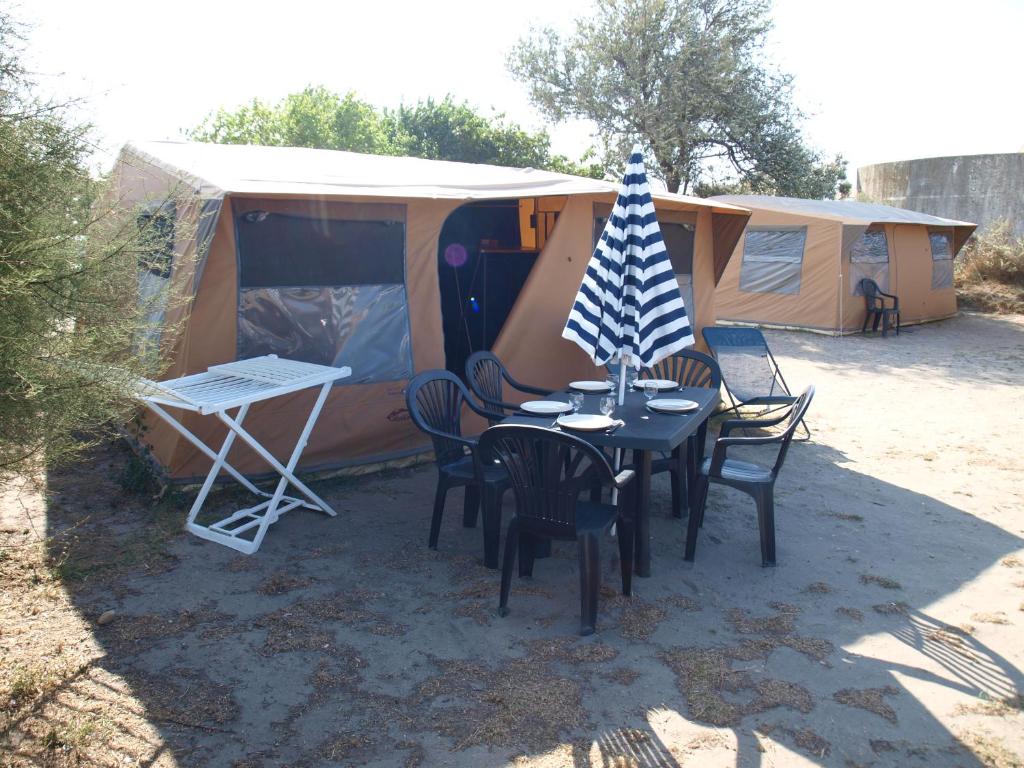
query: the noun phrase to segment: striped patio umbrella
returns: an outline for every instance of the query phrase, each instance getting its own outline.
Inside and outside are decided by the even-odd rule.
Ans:
[[[572,340],[590,355],[596,365],[620,364],[619,401],[621,406],[624,399],[626,366],[647,367],[694,343],[691,327],[656,216],[639,145],[635,145],[613,209],[587,267],[584,278],[562,334],[563,338]]]

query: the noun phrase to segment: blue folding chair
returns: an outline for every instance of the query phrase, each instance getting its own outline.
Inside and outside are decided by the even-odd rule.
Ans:
[[[761,408],[761,416],[792,405],[798,399],[791,392],[774,357],[771,352],[762,332],[758,328],[713,326],[702,328],[702,334],[705,342],[719,365],[726,390],[732,405],[726,411],[733,411],[739,416],[740,407]],[[810,438],[811,432],[801,417],[800,424],[806,434],[805,440]]]

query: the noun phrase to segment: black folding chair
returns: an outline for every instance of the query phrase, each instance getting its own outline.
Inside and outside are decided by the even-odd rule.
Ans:
[[[882,325],[882,335],[885,339],[891,326],[891,318],[895,319],[896,335],[900,335],[900,315],[899,300],[896,295],[881,291],[877,283],[869,278],[863,278],[860,283],[866,304],[866,313],[864,322],[862,326],[862,334],[866,332],[870,320],[872,324],[872,331],[877,332],[880,320]],[[886,299],[891,299],[892,307],[887,306]]]
[[[797,399],[791,392],[761,330],[756,328],[715,326],[702,328],[703,338],[720,367],[723,382],[732,405],[726,411],[734,411],[738,417],[740,407],[754,407],[762,409],[758,416],[766,416],[794,403]],[[811,434],[805,422],[801,421],[801,426],[806,434],[805,439],[809,439]]]
[[[581,635],[592,634],[595,629],[600,580],[599,538],[615,524],[617,528],[623,595],[630,595],[633,564],[635,498],[634,470],[628,469],[615,473],[600,450],[576,436],[536,426],[498,425],[487,430],[480,438],[479,451],[484,460],[495,455],[506,468],[515,496],[517,511],[507,527],[498,613],[507,615],[513,565],[518,551],[520,576],[531,576],[538,543],[545,540],[576,540],[578,547],[581,606]],[[579,500],[582,493],[591,491],[595,483],[612,486],[620,491],[618,505]]]
[[[787,414],[768,420],[749,420],[737,419],[724,422],[711,457],[704,461],[697,479],[698,508],[690,514],[684,560],[694,561],[698,529],[702,525],[709,484],[716,483],[733,487],[752,496],[756,503],[763,566],[775,566],[776,560],[774,509],[774,485],[785,459],[796,428],[803,419],[816,391],[812,385],[798,397]],[[761,446],[770,444],[779,445],[775,461],[770,468],[754,463],[728,458],[727,453],[730,447],[738,445]],[[788,419],[785,431],[775,435],[746,437],[731,437],[730,432],[735,429],[765,428],[777,425]]]
[[[518,405],[504,401],[504,384],[507,383],[513,389],[528,394],[544,397],[551,394],[552,390],[545,389],[520,383],[514,379],[497,356],[488,351],[478,351],[469,356],[466,362],[465,369],[466,380],[475,396],[491,409],[507,415],[518,410]]]
[[[488,568],[497,568],[501,520],[501,497],[510,484],[504,468],[493,461],[480,462],[476,439],[463,436],[461,422],[463,404],[483,418],[500,420],[502,416],[484,409],[474,403],[464,385],[455,375],[443,370],[430,370],[419,374],[410,381],[406,391],[407,408],[415,425],[432,439],[438,475],[428,546],[436,550],[447,491],[460,486],[465,488],[463,523],[464,527],[475,527],[482,496],[483,511],[484,562]]]

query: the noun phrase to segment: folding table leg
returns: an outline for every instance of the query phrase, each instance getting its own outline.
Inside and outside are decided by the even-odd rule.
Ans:
[[[636,502],[636,516],[634,532],[636,557],[635,562],[636,574],[641,577],[650,577],[650,527],[649,522],[651,463],[651,452],[643,450],[634,449],[634,466],[637,470],[637,476],[635,480],[637,497]]]
[[[273,468],[283,478],[275,492],[275,497],[279,503],[284,486],[281,482],[286,481],[292,485],[320,510],[331,516],[335,516],[336,512],[323,500],[294,475],[293,470],[305,446],[309,436],[330,391],[331,382],[327,382],[323,387],[297,442],[287,467],[283,465],[250,434],[242,427],[239,419],[233,419],[224,412],[217,412],[216,416],[234,433],[240,438]],[[272,499],[272,509],[276,509]]]
[[[207,497],[217,476],[226,462],[226,458],[235,439],[235,431],[229,430],[208,474],[189,512],[185,526],[191,529],[195,524],[195,520]],[[236,415],[236,420],[239,424],[248,412],[249,404],[242,405]]]
[[[328,382],[322,386],[321,391],[294,448],[280,480],[277,485],[266,512],[269,522],[258,530],[253,544],[259,546],[270,524],[276,522],[278,517],[277,510],[289,481],[296,482],[293,472],[308,441],[309,436],[326,400],[333,382]],[[321,510],[331,516],[335,516],[335,512],[314,494],[311,498],[317,500]]]

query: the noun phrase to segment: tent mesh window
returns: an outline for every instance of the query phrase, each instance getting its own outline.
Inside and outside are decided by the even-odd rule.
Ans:
[[[345,384],[391,381],[409,378],[413,371],[405,279],[405,225],[403,221],[330,219],[271,213],[256,210],[235,216],[239,282],[237,356],[242,359],[268,354],[317,364],[352,367],[353,375]]]
[[[139,308],[145,312],[144,329],[134,343],[138,352],[143,347],[151,349],[159,345],[169,292],[168,288],[174,259],[176,208],[174,202],[164,201],[144,207],[135,219],[142,237],[144,247],[139,251],[137,278],[137,299]]]
[[[953,260],[951,231],[929,230],[929,237],[932,260],[932,290],[953,289]]]
[[[872,278],[882,291],[889,292],[889,251],[885,231],[881,229],[869,229],[852,244],[850,251],[851,295],[862,296],[861,279]]]
[[[745,235],[739,285],[741,291],[760,293],[799,294],[800,290],[802,265],[807,233],[806,227],[764,228],[748,229]]]

